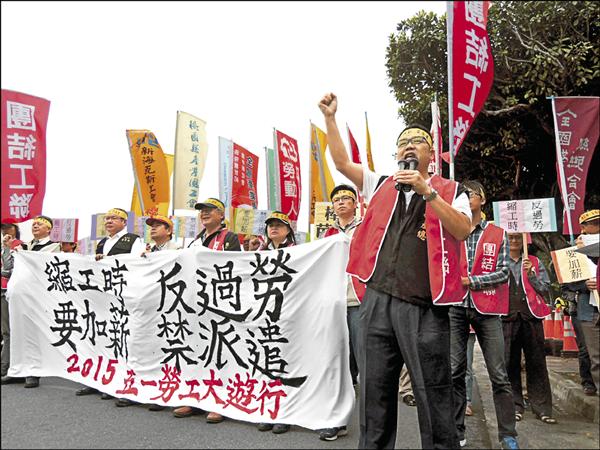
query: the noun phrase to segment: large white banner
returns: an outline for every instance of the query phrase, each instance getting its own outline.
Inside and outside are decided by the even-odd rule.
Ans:
[[[349,370],[348,335],[346,320],[346,265],[349,240],[342,233],[331,238],[282,250],[258,252],[218,252],[201,247],[176,251],[154,252],[144,257],[125,255],[107,257],[97,262],[87,255],[20,252],[15,256],[15,268],[8,287],[11,333],[11,355],[10,376],[58,376],[88,385],[120,398],[169,406],[189,405],[244,421],[286,423],[316,429],[347,425],[354,406],[354,393]]]

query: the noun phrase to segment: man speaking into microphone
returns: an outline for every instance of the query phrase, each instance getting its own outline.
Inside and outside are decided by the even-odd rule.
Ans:
[[[450,362],[450,340],[448,305],[462,303],[460,265],[460,242],[469,236],[471,223],[469,201],[464,189],[456,182],[428,174],[427,167],[433,155],[431,135],[421,126],[409,126],[401,132],[396,143],[396,161],[403,161],[402,167],[391,176],[380,176],[349,160],[336,123],[337,97],[331,93],[325,95],[318,104],[325,118],[330,151],[337,170],[353,182],[370,203],[362,224],[353,236],[347,272],[367,283],[367,290],[360,307],[361,346],[363,350],[359,358],[360,388],[360,435],[359,448],[394,448],[396,437],[399,375],[405,363],[409,372],[417,405],[422,448],[459,448],[459,443],[453,415],[453,398]],[[412,170],[410,164],[410,158],[418,161]]]

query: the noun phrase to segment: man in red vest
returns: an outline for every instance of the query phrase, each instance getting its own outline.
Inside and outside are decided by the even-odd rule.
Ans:
[[[360,189],[369,205],[362,223],[353,235],[347,272],[367,283],[367,289],[360,307],[361,349],[358,363],[360,376],[360,435],[359,448],[394,448],[396,438],[399,378],[402,367],[407,364],[417,403],[422,448],[458,448],[458,440],[452,412],[453,408],[452,380],[450,366],[450,331],[447,305],[460,302],[460,241],[469,236],[471,216],[467,196],[455,182],[428,174],[428,165],[433,155],[431,134],[422,126],[410,126],[403,130],[397,141],[396,159],[411,166],[407,159],[417,160],[415,168],[398,170],[391,177],[380,176],[350,161],[336,124],[337,98],[332,92],[321,99],[319,107],[325,118],[331,155],[337,169]]]
[[[510,252],[509,264],[510,274],[509,314],[502,318],[503,322],[505,357],[508,375],[512,386],[516,420],[521,421],[524,411],[521,376],[521,357],[524,352],[525,362],[527,392],[532,411],[543,423],[552,424],[558,423],[552,416],[552,396],[544,349],[544,341],[543,318],[550,314],[551,310],[546,304],[544,295],[548,295],[550,282],[543,263],[533,255],[526,257],[522,254],[523,246],[523,233],[508,233]]]
[[[504,230],[486,221],[481,210],[486,201],[484,189],[480,182],[468,180],[462,183],[468,192],[472,217],[471,233],[463,246],[461,261],[463,303],[450,308],[451,351],[452,373],[454,388],[455,418],[461,446],[466,445],[465,432],[466,389],[467,349],[470,325],[474,330],[483,353],[492,387],[498,427],[498,437],[503,448],[518,448],[515,425],[515,409],[513,401],[511,384],[507,375],[504,354],[504,338],[500,315],[508,313],[509,298],[508,283],[509,272],[508,265],[508,250]]]

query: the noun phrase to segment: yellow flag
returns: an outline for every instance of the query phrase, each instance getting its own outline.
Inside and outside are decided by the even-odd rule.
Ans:
[[[335,186],[333,179],[329,170],[325,155],[327,144],[327,134],[311,123],[311,156],[310,189],[311,194],[309,223],[314,223],[315,211],[315,202],[325,202],[329,201],[329,195]]]
[[[140,217],[144,215],[140,204],[139,197],[135,183],[134,182],[132,197],[131,206],[131,210],[135,213],[136,217]],[[168,154],[163,154],[166,160],[169,178],[171,177],[173,170],[174,159],[174,155]],[[158,204],[158,214],[168,216],[169,212],[169,202],[162,202]]]
[[[159,204],[165,202],[169,203],[170,199],[170,182],[166,160],[162,150],[154,134],[147,130],[126,130],[136,183],[139,188],[141,193],[141,202],[144,213],[148,211],[157,210]]]
[[[374,166],[371,150],[371,141],[368,123],[367,113],[365,111],[366,131],[366,150],[368,166],[370,170],[374,172],[375,171]]]

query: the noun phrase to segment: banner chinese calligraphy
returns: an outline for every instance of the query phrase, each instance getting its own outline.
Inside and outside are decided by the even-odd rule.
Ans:
[[[296,222],[300,211],[301,195],[301,182],[300,161],[297,141],[289,136],[279,131],[274,130],[274,137],[276,153],[279,185],[278,189],[279,191],[281,212],[288,215],[291,221]]]
[[[1,214],[2,222],[15,223],[26,221],[42,213],[46,184],[46,129],[49,112],[50,102],[45,99],[14,91],[2,89],[1,94],[2,99],[1,104],[2,111],[1,118]]]
[[[448,3],[449,92],[450,133],[453,155],[456,155],[475,119],[485,103],[493,83],[494,73],[494,65],[487,28],[489,1],[457,1]]]
[[[50,232],[50,240],[56,242],[78,242],[78,225],[79,219],[75,218],[66,218],[62,219],[58,218],[53,218],[53,226]]]
[[[240,206],[245,206],[257,208],[258,204],[257,194],[258,156],[237,144],[233,143],[233,150],[232,180],[231,189],[231,207],[236,208]]]
[[[581,230],[577,219],[584,211],[584,204],[586,189],[586,183],[589,166],[592,160],[599,136],[600,97],[557,97],[552,99],[556,139],[557,173],[564,206],[563,219],[563,234],[579,234]]]
[[[533,199],[493,202],[494,218],[496,225],[511,233],[518,232],[526,233],[531,232],[548,232],[557,231],[556,215],[554,198],[547,198],[545,199]]]
[[[165,156],[154,134],[147,130],[126,130],[127,137],[132,161],[134,176],[140,197],[141,208],[144,213],[151,212],[157,213],[159,203],[170,203],[170,181],[167,163]]]
[[[154,252],[143,258],[133,255],[110,257],[97,262],[77,254],[18,253],[7,296],[20,300],[11,304],[11,357],[10,376],[58,376],[93,387],[116,397],[168,406],[190,405],[243,421],[293,424],[312,429],[347,425],[353,410],[355,396],[348,366],[349,353],[346,320],[346,264],[349,240],[341,234],[326,240],[281,250],[258,252],[216,252],[200,247],[173,252]]]
[[[178,111],[176,124],[175,163],[173,185],[173,208],[193,210],[198,200],[198,190],[205,168],[208,149],[208,145],[205,128],[206,122],[188,113]]]
[[[137,217],[144,215],[144,212],[141,207],[139,191],[138,191],[136,182],[134,184],[132,194],[131,209]],[[164,154],[167,165],[168,174],[169,180],[172,175],[173,171],[174,159],[174,155],[168,154]],[[170,215],[169,214],[169,210],[170,198],[169,201],[159,203],[157,207],[158,214],[166,216]]]
[[[266,225],[265,221],[272,211],[266,210],[261,210],[246,208],[235,208],[235,219],[233,223],[232,231],[239,234],[249,234],[266,236]]]
[[[233,143],[232,141],[219,136],[219,155],[218,159],[219,169],[219,198],[225,206],[225,212],[226,210],[225,219],[230,220],[231,197],[233,169]]]

